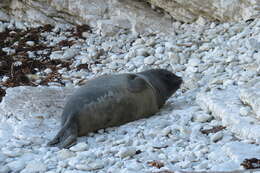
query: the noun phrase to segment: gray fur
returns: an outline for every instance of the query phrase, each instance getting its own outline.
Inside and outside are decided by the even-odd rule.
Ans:
[[[47,144],[50,146],[57,146],[61,148],[67,148],[73,144],[76,140],[77,136],[82,136],[86,135],[90,132],[94,132],[100,129],[119,125],[139,119],[149,117],[159,111],[167,99],[179,88],[182,81],[181,79],[170,72],[165,70],[161,70],[150,70],[135,74],[129,74],[107,75],[88,81],[85,85],[76,91],[70,98],[65,106],[62,116],[62,127],[54,139]]]

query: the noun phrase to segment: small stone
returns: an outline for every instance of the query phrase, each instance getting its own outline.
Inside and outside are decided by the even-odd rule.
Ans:
[[[174,64],[179,64],[180,60],[180,58],[177,53],[171,52],[169,52],[168,55],[168,59]]]
[[[260,42],[259,42],[255,39],[254,38],[250,38],[248,41],[248,47],[254,50],[260,50]]]
[[[21,173],[43,173],[47,171],[47,167],[43,162],[39,161],[32,161],[28,163],[24,170],[21,171]]]
[[[97,160],[99,161],[95,160],[95,162],[90,163],[86,164],[82,165],[84,164],[76,165],[76,168],[81,170],[88,171],[92,171],[104,168],[105,165],[103,161]]]
[[[208,43],[204,43],[203,45],[199,47],[199,50],[203,51],[207,51],[211,49],[212,48],[210,44]]]
[[[29,46],[34,46],[36,44],[32,41],[28,41],[25,43]]]
[[[58,59],[62,59],[63,57],[63,51],[55,51],[51,53],[50,58],[51,59],[53,60]]]
[[[144,59],[144,63],[149,65],[153,64],[156,60],[157,59],[153,56],[149,56]]]
[[[75,57],[79,52],[79,50],[78,49],[70,48],[68,49],[66,49],[64,53],[62,58],[65,59],[70,59]]]
[[[195,67],[200,66],[198,65],[202,62],[200,60],[196,58],[193,58],[189,60],[188,65]]]
[[[6,159],[7,158],[4,154],[0,153],[0,163],[3,163]]]
[[[5,165],[1,167],[0,168],[0,173],[10,173],[11,172],[10,168],[6,165]]]
[[[25,166],[25,162],[22,160],[15,160],[17,161],[13,161],[7,164],[8,168],[14,172],[18,172],[22,170],[22,168],[23,170]]]
[[[240,111],[240,115],[245,116],[247,116],[250,112],[250,108],[248,107],[241,107],[239,113]]]
[[[163,47],[157,47],[155,51],[156,54],[160,54],[164,53],[165,48]]]
[[[52,72],[53,71],[49,68],[48,68],[43,71],[47,74],[48,74]]]
[[[139,56],[146,56],[144,57],[149,56],[149,52],[148,54],[149,50],[146,48],[141,48],[136,50],[136,54]]]
[[[86,143],[82,142],[79,143],[71,147],[70,150],[73,151],[77,152],[82,151],[86,151],[88,149],[88,145]]]
[[[7,53],[7,55],[12,55],[16,53],[16,50],[8,47],[4,47],[6,48],[2,48],[2,52],[3,51]]]
[[[139,67],[143,65],[144,63],[144,58],[146,57],[142,56],[138,56],[134,58],[130,61],[137,67]]]
[[[129,156],[130,157],[135,155],[136,153],[136,148],[134,147],[125,147],[127,148],[122,148],[119,152],[118,154],[120,158],[124,158]]]
[[[223,137],[223,133],[222,132],[218,132],[214,134],[210,137],[211,142],[216,142],[222,139]]]
[[[172,130],[171,127],[167,127],[165,128],[161,131],[161,135],[164,136],[166,136],[171,133]]]
[[[202,17],[200,15],[196,21],[196,23],[202,26],[206,25],[207,21]]]
[[[195,115],[194,114],[193,119],[194,121],[203,123],[206,122],[210,121],[213,117],[211,115],[204,113],[199,113]]]
[[[3,148],[2,151],[3,154],[9,157],[17,157],[21,155],[22,155],[21,149],[17,148],[13,148],[15,149],[11,148],[10,149],[8,148]]]
[[[67,159],[71,157],[74,157],[76,154],[67,149],[63,149],[58,152],[58,157],[63,160]]]

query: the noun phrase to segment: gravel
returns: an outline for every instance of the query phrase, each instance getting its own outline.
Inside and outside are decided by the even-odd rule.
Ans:
[[[259,158],[260,146],[260,139],[259,132],[260,126],[258,100],[260,75],[260,19],[251,22],[227,23],[222,24],[201,22],[190,24],[175,24],[175,32],[173,36],[155,33],[148,33],[141,35],[134,35],[126,30],[103,30],[101,35],[94,30],[92,32],[84,31],[80,33],[74,31],[75,27],[68,25],[58,25],[53,28],[49,26],[38,28],[41,32],[30,40],[21,35],[21,39],[1,46],[0,54],[5,58],[0,59],[0,67],[6,67],[10,68],[13,63],[20,65],[14,68],[29,79],[16,81],[10,74],[0,69],[0,87],[6,91],[0,104],[0,172],[63,172],[68,173],[95,172],[154,172],[164,170],[205,171],[232,171],[245,169],[240,164],[246,159]],[[184,84],[177,92],[155,116],[126,124],[119,127],[112,127],[78,138],[77,144],[68,149],[49,148],[45,144],[53,137],[60,127],[59,122],[61,111],[67,97],[80,85],[97,76],[112,73],[137,72],[151,68],[164,68],[172,71],[183,78]],[[0,30],[8,35],[16,30],[13,24],[0,22]],[[45,62],[26,71],[24,65],[31,61],[39,63],[44,58]],[[27,27],[27,32],[36,33],[25,23],[22,27]],[[16,45],[22,44],[26,50],[19,49]],[[15,58],[9,62],[10,56]],[[53,67],[49,62],[56,63]]]

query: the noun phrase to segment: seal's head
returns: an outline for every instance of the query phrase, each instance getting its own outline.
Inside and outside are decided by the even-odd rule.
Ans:
[[[182,79],[171,72],[167,70],[163,69],[151,69],[153,70],[149,70],[139,73],[141,75],[151,84],[156,91],[159,107],[161,107],[165,102],[172,94],[176,92],[177,89],[179,89],[182,83]]]

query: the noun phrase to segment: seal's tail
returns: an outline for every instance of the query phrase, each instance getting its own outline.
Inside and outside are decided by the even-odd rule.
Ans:
[[[78,134],[77,124],[76,121],[73,121],[73,116],[70,116],[65,123],[61,129],[54,138],[54,139],[49,142],[48,142],[47,146],[63,148],[68,148],[73,145],[76,141]]]

